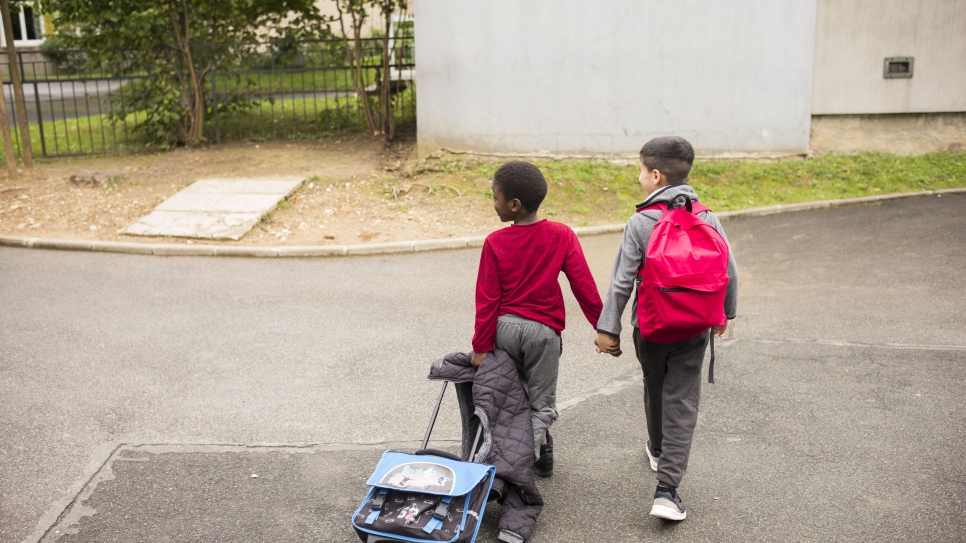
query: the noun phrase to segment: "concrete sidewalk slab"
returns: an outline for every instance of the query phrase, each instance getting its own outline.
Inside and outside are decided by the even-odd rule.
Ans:
[[[301,186],[303,180],[296,178],[278,179],[213,179],[199,180],[157,206],[152,213],[140,219],[124,231],[128,234],[146,236],[168,236],[210,239],[239,239],[254,226],[261,217],[275,209],[279,201],[287,197]]]

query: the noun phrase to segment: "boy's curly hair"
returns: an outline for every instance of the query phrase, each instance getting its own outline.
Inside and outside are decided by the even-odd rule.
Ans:
[[[520,161],[512,161],[503,165],[495,172],[493,181],[494,189],[499,190],[505,199],[510,200],[517,197],[528,212],[536,212],[546,196],[548,188],[545,178],[538,168],[531,163]]]
[[[668,185],[682,184],[686,181],[693,163],[695,154],[692,146],[686,139],[676,136],[663,136],[649,140],[642,148],[640,152],[641,160],[649,170],[657,170],[664,175]]]

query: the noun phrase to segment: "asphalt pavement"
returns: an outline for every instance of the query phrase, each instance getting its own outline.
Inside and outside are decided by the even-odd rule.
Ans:
[[[267,260],[163,257],[0,248],[0,510],[0,543],[47,541],[354,541],[348,518],[365,491],[364,481],[383,449],[413,449],[421,437],[438,387],[424,380],[431,360],[446,352],[469,349],[478,249],[356,258]],[[625,329],[625,356],[615,359],[593,352],[591,331],[570,294],[558,396],[563,411],[555,432],[557,467],[553,478],[538,481],[548,503],[531,541],[966,541],[966,313],[966,195],[943,196],[725,221],[741,272],[742,290],[733,338],[719,343],[715,385],[705,385],[689,471],[681,487],[690,518],[676,525],[647,516],[655,481],[645,461],[641,376]],[[603,292],[619,235],[582,238],[586,254]],[[456,406],[450,397],[434,437],[441,448],[458,446]],[[495,503],[487,511],[479,541],[495,542]]]

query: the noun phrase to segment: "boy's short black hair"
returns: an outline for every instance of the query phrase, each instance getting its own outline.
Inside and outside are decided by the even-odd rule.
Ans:
[[[503,165],[495,172],[493,182],[494,188],[500,191],[506,200],[519,199],[525,209],[529,212],[536,212],[546,196],[548,188],[545,178],[539,169],[531,163],[520,161],[512,161]]]
[[[642,161],[649,170],[657,170],[664,175],[668,185],[675,185],[682,184],[686,181],[694,160],[694,150],[692,146],[686,139],[676,136],[662,136],[650,140],[641,148],[640,155]]]

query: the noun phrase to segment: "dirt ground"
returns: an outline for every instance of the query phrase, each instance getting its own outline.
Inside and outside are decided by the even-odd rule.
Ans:
[[[483,192],[490,186],[486,179],[477,180],[471,193],[452,187],[434,186],[417,177],[402,175],[415,143],[411,138],[389,145],[360,136],[303,142],[243,143],[152,153],[44,160],[31,170],[20,169],[20,180],[11,181],[4,170],[0,171],[0,234],[21,236],[144,242],[215,243],[246,245],[305,245],[348,244],[483,235],[501,226]],[[305,176],[304,186],[238,242],[130,236],[120,232],[162,202],[198,179],[224,177],[267,177],[272,176]],[[117,173],[117,181],[110,187],[77,187],[69,181],[72,175],[104,172]]]

